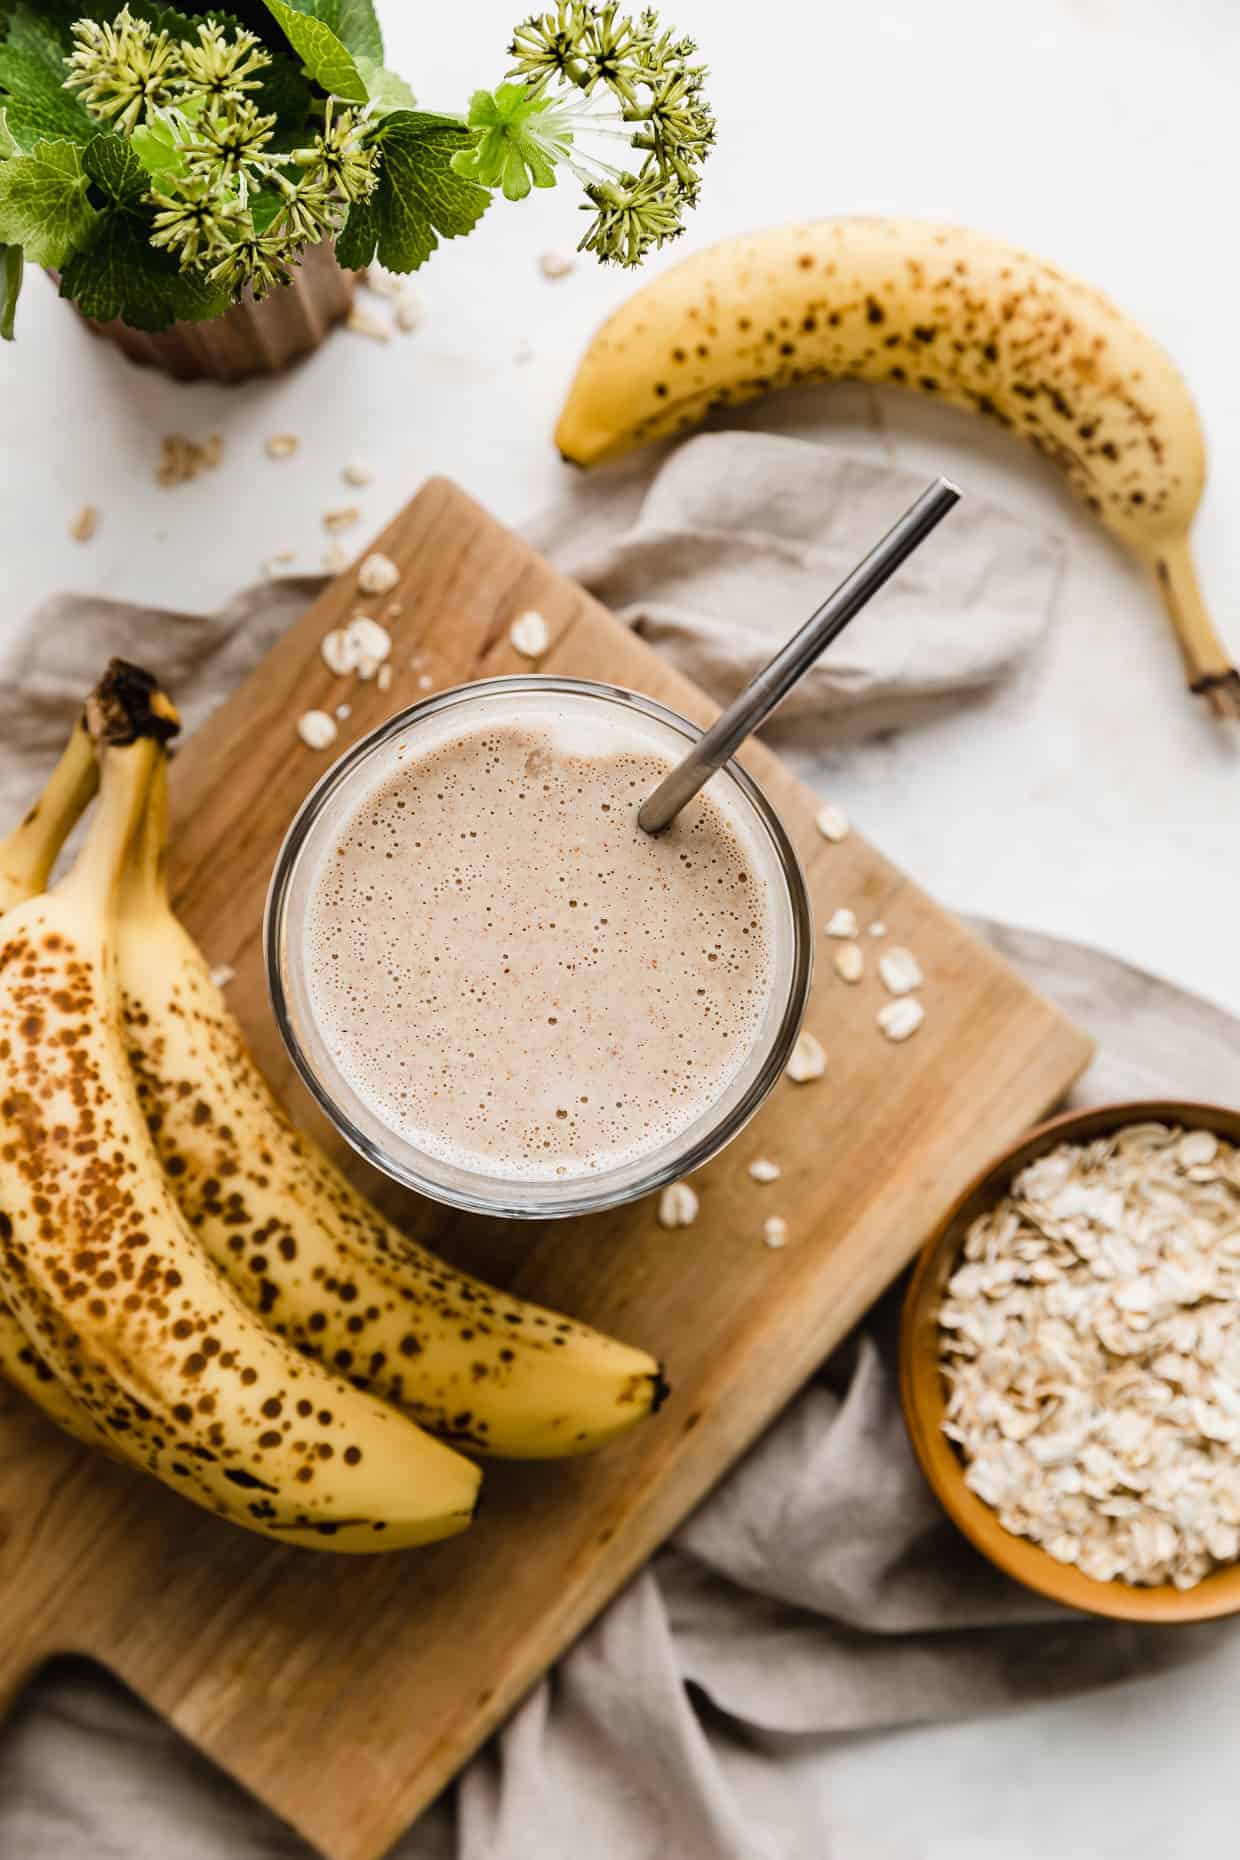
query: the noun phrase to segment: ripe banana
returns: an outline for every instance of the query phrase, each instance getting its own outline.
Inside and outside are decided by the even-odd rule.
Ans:
[[[104,736],[100,803],[85,847],[68,876],[49,893],[17,906],[0,924],[0,1049],[6,1056],[5,1090],[0,1098],[0,1147],[8,1164],[0,1185],[0,1284],[37,1351],[123,1455],[201,1506],[265,1536],[336,1550],[371,1551],[430,1541],[468,1525],[478,1490],[477,1468],[372,1398],[287,1347],[258,1320],[206,1258],[172,1196],[147,1131],[124,1052],[115,957],[118,879],[163,748],[147,734],[127,741],[123,719]],[[156,697],[143,728],[155,728],[170,708]]]
[[[42,795],[17,828],[0,843],[0,917],[21,902],[44,889],[62,844],[93,796],[99,777],[94,749],[83,720],[78,722]],[[36,1353],[13,1312],[0,1299],[0,1374],[45,1413],[59,1428],[98,1450],[115,1453],[110,1441]]]
[[[0,841],[0,914],[44,889],[63,843],[93,797],[98,783],[98,769],[94,748],[84,720],[79,720],[41,796],[10,836]]]
[[[165,887],[166,770],[160,765],[124,880],[119,921],[119,960],[130,1065],[163,1168],[197,1239],[267,1325],[308,1357],[317,1358],[460,1445],[502,1457],[539,1458],[586,1452],[633,1425],[656,1406],[664,1388],[656,1360],[642,1352],[457,1272],[389,1225],[281,1110],[245,1045],[244,1037],[192,940],[171,912]]]
[[[690,428],[712,411],[791,384],[844,378],[900,383],[988,416],[1026,439],[1061,466],[1086,505],[1152,570],[1178,636],[1191,690],[1206,695],[1219,716],[1240,717],[1240,679],[1206,613],[1187,537],[1203,489],[1204,440],[1186,383],[1163,349],[1100,292],[1015,248],[971,231],[904,219],[835,218],[730,239],[668,270],[632,296],[597,333],[580,364],[557,427],[556,441],[565,458],[585,466]]]

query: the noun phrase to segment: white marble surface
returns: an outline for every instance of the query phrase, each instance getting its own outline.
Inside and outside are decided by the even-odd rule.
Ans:
[[[722,133],[692,242],[775,220],[845,209],[939,214],[1019,240],[1094,278],[1160,334],[1180,360],[1203,408],[1213,466],[1198,543],[1205,587],[1237,654],[1235,503],[1240,496],[1240,371],[1236,367],[1232,184],[1240,19],[1231,0],[936,0],[875,0],[857,7],[680,0],[673,17],[696,31],[711,62]],[[20,345],[0,356],[5,438],[0,450],[0,541],[7,583],[0,630],[62,587],[196,607],[221,601],[281,547],[318,566],[324,508],[357,499],[374,529],[434,470],[452,474],[502,517],[518,522],[556,494],[562,476],[548,434],[573,362],[590,328],[630,287],[625,278],[584,267],[556,285],[538,275],[535,254],[576,239],[574,204],[554,195],[493,211],[474,239],[443,252],[417,285],[427,313],[419,333],[382,348],[345,333],[291,377],[248,391],[180,387],[134,370],[86,334],[38,277],[21,305]],[[1065,498],[1050,471],[976,424],[903,397],[843,390],[804,397],[805,427],[877,455],[952,473],[1065,534],[1071,562],[1055,634],[1018,686],[940,723],[836,754],[832,789],[867,832],[948,903],[1099,944],[1240,1010],[1239,884],[1240,746],[1184,695],[1171,638],[1151,590]],[[1183,1851],[1190,1814],[1194,1849],[1235,1851],[1240,1782],[1235,1756],[1240,1639],[1211,1659],[1169,1678],[993,1720],[845,1741],[817,1769],[834,1860],[986,1857],[1155,1860]],[[388,2],[390,52],[429,106],[457,107],[475,82],[495,82],[515,7],[505,0],[429,9]],[[161,434],[225,435],[225,467],[179,490],[158,490],[151,479]],[[66,524],[86,500],[104,513],[99,536],[85,548],[67,540]],[[263,436],[285,429],[303,438],[298,459],[276,466],[262,455]],[[354,493],[339,478],[352,456],[374,466],[374,485]]]

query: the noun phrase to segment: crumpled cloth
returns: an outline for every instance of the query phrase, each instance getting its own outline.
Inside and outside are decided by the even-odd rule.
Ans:
[[[893,1364],[895,1298],[892,1294],[542,1683],[396,1850],[401,1860],[581,1860],[766,1860],[819,1860],[830,1851],[830,1818],[806,1781],[806,1752],[839,1733],[1001,1707],[1151,1671],[1199,1651],[1211,1631],[1144,1630],[1075,1617],[1017,1588],[977,1557],[946,1522],[917,1471],[900,1416]],[[587,482],[535,528],[538,544],[720,699],[726,699],[914,497],[920,479],[794,439],[738,433],[700,437],[669,454]],[[304,1845],[97,1669],[69,1661],[41,1678],[0,1733],[0,1860],[247,1860],[307,1854]],[[969,501],[789,700],[791,711],[812,719],[853,711],[870,727],[884,711],[1001,680],[1032,650],[1053,609],[1060,548],[984,501]],[[191,728],[238,682],[320,586],[316,577],[253,588],[211,617],[58,596],[37,613],[0,657],[0,807],[11,816],[32,797],[87,687],[112,652],[153,664],[176,692]],[[1191,1064],[1167,1052],[1163,1088],[1225,1097],[1196,1044]],[[1112,1024],[1132,1027],[1131,1002]]]

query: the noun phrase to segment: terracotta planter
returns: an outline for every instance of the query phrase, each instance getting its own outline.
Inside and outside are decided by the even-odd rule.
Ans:
[[[104,325],[84,318],[93,332],[114,342],[135,364],[152,367],[180,380],[209,379],[232,383],[263,374],[275,374],[319,346],[335,323],[348,315],[356,288],[356,275],[339,268],[330,242],[307,252],[289,284],[272,292],[259,303],[248,299],[217,319],[198,323],[178,323],[165,330],[151,333],[133,329],[119,320]]]

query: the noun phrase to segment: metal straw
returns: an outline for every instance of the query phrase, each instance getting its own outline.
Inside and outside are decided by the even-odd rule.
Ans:
[[[644,802],[638,814],[639,825],[649,834],[659,834],[770,713],[852,619],[959,501],[960,489],[941,476],[930,485],[884,537],[747,686]]]

